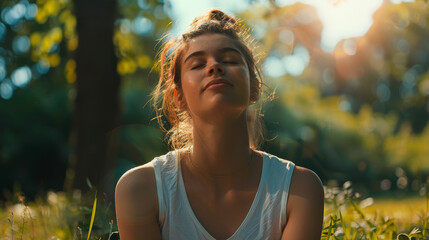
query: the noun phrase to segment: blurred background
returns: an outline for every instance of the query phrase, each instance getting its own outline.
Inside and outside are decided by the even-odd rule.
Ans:
[[[150,101],[150,93],[157,81],[158,71],[154,69],[155,57],[162,43],[161,37],[167,32],[176,37],[193,18],[212,8],[218,8],[242,19],[259,43],[256,52],[262,56],[261,64],[265,78],[267,95],[276,96],[263,105],[267,140],[261,149],[314,170],[327,186],[339,186],[350,180],[358,192],[365,196],[426,196],[425,184],[429,171],[429,2],[421,0],[408,1],[394,0],[249,0],[227,1],[155,0],[74,0],[1,0],[0,5],[0,172],[0,199],[8,201],[17,192],[22,192],[29,200],[48,191],[88,190],[93,185],[111,197],[117,180],[129,168],[143,164],[168,151],[163,132],[159,130]]]

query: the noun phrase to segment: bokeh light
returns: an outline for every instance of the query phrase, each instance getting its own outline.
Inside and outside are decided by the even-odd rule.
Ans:
[[[25,87],[30,81],[32,76],[31,69],[27,66],[22,66],[24,67],[20,67],[14,70],[11,75],[11,80],[15,87]]]
[[[293,44],[295,39],[294,34],[291,30],[287,29],[284,29],[280,31],[278,37],[280,42],[287,45],[291,45]]]
[[[49,61],[48,61],[45,59],[41,59],[36,65],[36,70],[41,74],[45,74],[49,71],[50,67]]]
[[[137,3],[139,7],[143,10],[145,10],[149,8],[150,6],[151,5],[147,4],[146,0],[137,0]]]
[[[167,16],[164,11],[165,11],[164,8],[166,7],[160,6],[156,6],[153,13],[154,13],[155,18],[162,20],[163,19],[167,18]]]
[[[312,23],[317,20],[317,17],[310,8],[305,8],[301,10],[297,12],[297,13],[295,16],[296,21],[300,24],[303,25],[307,25],[311,23]]]
[[[293,54],[284,56],[283,58],[279,58],[275,56],[271,55],[265,60],[264,67],[264,73],[271,77],[279,77],[287,73],[293,76],[298,76],[302,73],[309,63],[310,59],[310,54],[308,50],[304,46],[297,44],[293,50]]]
[[[25,15],[25,18],[28,20],[33,20],[37,14],[38,9],[36,4],[29,4],[27,7],[27,11]]]
[[[4,8],[1,13],[1,17],[3,21],[9,25],[13,25],[15,24],[24,17],[26,16],[27,10],[26,5],[23,3],[21,2],[16,4],[11,8]]]
[[[383,83],[379,83],[376,88],[376,94],[380,101],[381,102],[387,102],[390,98],[390,89],[386,83],[382,82]]]
[[[119,28],[121,33],[124,34],[129,34],[131,30],[131,21],[128,19],[120,19],[119,22]]]
[[[3,41],[5,37],[7,32],[6,27],[3,23],[0,22],[0,42],[1,42]]]
[[[316,8],[323,25],[321,44],[322,49],[328,52],[332,52],[339,41],[349,38],[363,36],[369,29],[373,22],[373,13],[382,5],[382,0],[349,0],[347,1],[337,1],[334,3],[327,1],[310,1]]]
[[[1,83],[0,86],[0,95],[3,99],[8,100],[12,97],[13,93],[13,87],[9,80],[7,79]]]
[[[343,47],[344,51],[346,54],[351,56],[356,54],[357,48],[357,44],[355,40],[351,39],[348,39],[343,42]]]
[[[14,38],[12,44],[12,48],[15,53],[20,54],[26,53],[29,50],[30,46],[30,41],[28,37],[26,36],[18,36]]]
[[[137,34],[142,35],[144,35],[152,33],[153,29],[153,25],[151,21],[148,18],[142,17],[141,16],[136,18],[132,21],[132,31]]]
[[[282,60],[275,56],[271,56],[267,57],[264,63],[263,72],[265,75],[276,78],[277,77],[279,77],[285,74],[286,72],[285,67],[284,69],[284,64],[282,61]]]
[[[380,182],[380,186],[381,190],[386,191],[390,190],[391,186],[391,181],[389,179],[385,179]]]
[[[4,80],[6,76],[7,72],[6,68],[6,64],[5,60],[1,55],[0,58],[0,82]]]
[[[282,60],[285,66],[286,72],[294,76],[299,76],[304,70],[307,66],[310,60],[310,54],[308,50],[304,46],[297,44],[294,49],[292,55],[287,56],[283,57],[283,59]]]
[[[352,106],[350,102],[347,97],[343,95],[341,99],[340,104],[339,106],[342,111],[346,112],[350,112],[352,110]]]
[[[251,33],[253,37],[257,40],[260,40],[264,38],[267,32],[268,28],[266,23],[265,22],[261,22],[254,25]]]
[[[408,181],[407,177],[404,176],[400,177],[397,181],[397,187],[400,189],[405,189],[408,185]]]
[[[305,141],[309,141],[313,140],[315,136],[315,132],[314,131],[311,127],[306,126],[302,126],[304,127],[301,127],[300,132],[300,138]]]

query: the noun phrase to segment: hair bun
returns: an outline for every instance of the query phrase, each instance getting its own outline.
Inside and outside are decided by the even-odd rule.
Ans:
[[[230,23],[235,24],[236,22],[234,18],[226,14],[220,10],[214,9],[208,13],[209,20],[213,20],[225,23],[229,22]]]
[[[236,34],[240,32],[240,28],[237,21],[232,17],[228,15],[222,11],[217,9],[212,9],[205,14],[199,17],[196,17],[182,35],[183,39],[193,38],[201,33],[206,32],[212,32],[225,33],[235,38],[239,37]]]

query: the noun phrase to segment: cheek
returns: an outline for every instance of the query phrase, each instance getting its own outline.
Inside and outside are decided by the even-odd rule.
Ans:
[[[240,85],[241,83],[244,87],[245,85],[247,89],[250,89],[251,82],[250,81],[250,75],[248,70],[246,67],[242,67],[238,69],[236,69],[236,71],[231,72],[231,73],[235,79],[240,79]]]
[[[183,88],[186,89],[193,88],[196,84],[196,78],[195,74],[189,73],[190,72],[183,74],[181,77],[181,83]]]
[[[199,79],[196,73],[188,72],[181,76],[181,83],[185,98],[185,99],[189,100],[198,97],[199,93],[200,85],[200,81],[197,79]]]

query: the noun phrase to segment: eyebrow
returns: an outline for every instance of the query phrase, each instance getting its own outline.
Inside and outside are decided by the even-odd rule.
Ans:
[[[219,49],[219,52],[223,53],[230,52],[234,52],[240,55],[241,57],[242,53],[237,49],[232,47],[227,47]],[[195,52],[194,52],[187,57],[186,58],[184,61],[185,64],[189,59],[191,59],[192,57],[203,56],[206,54],[204,51],[197,51]]]

